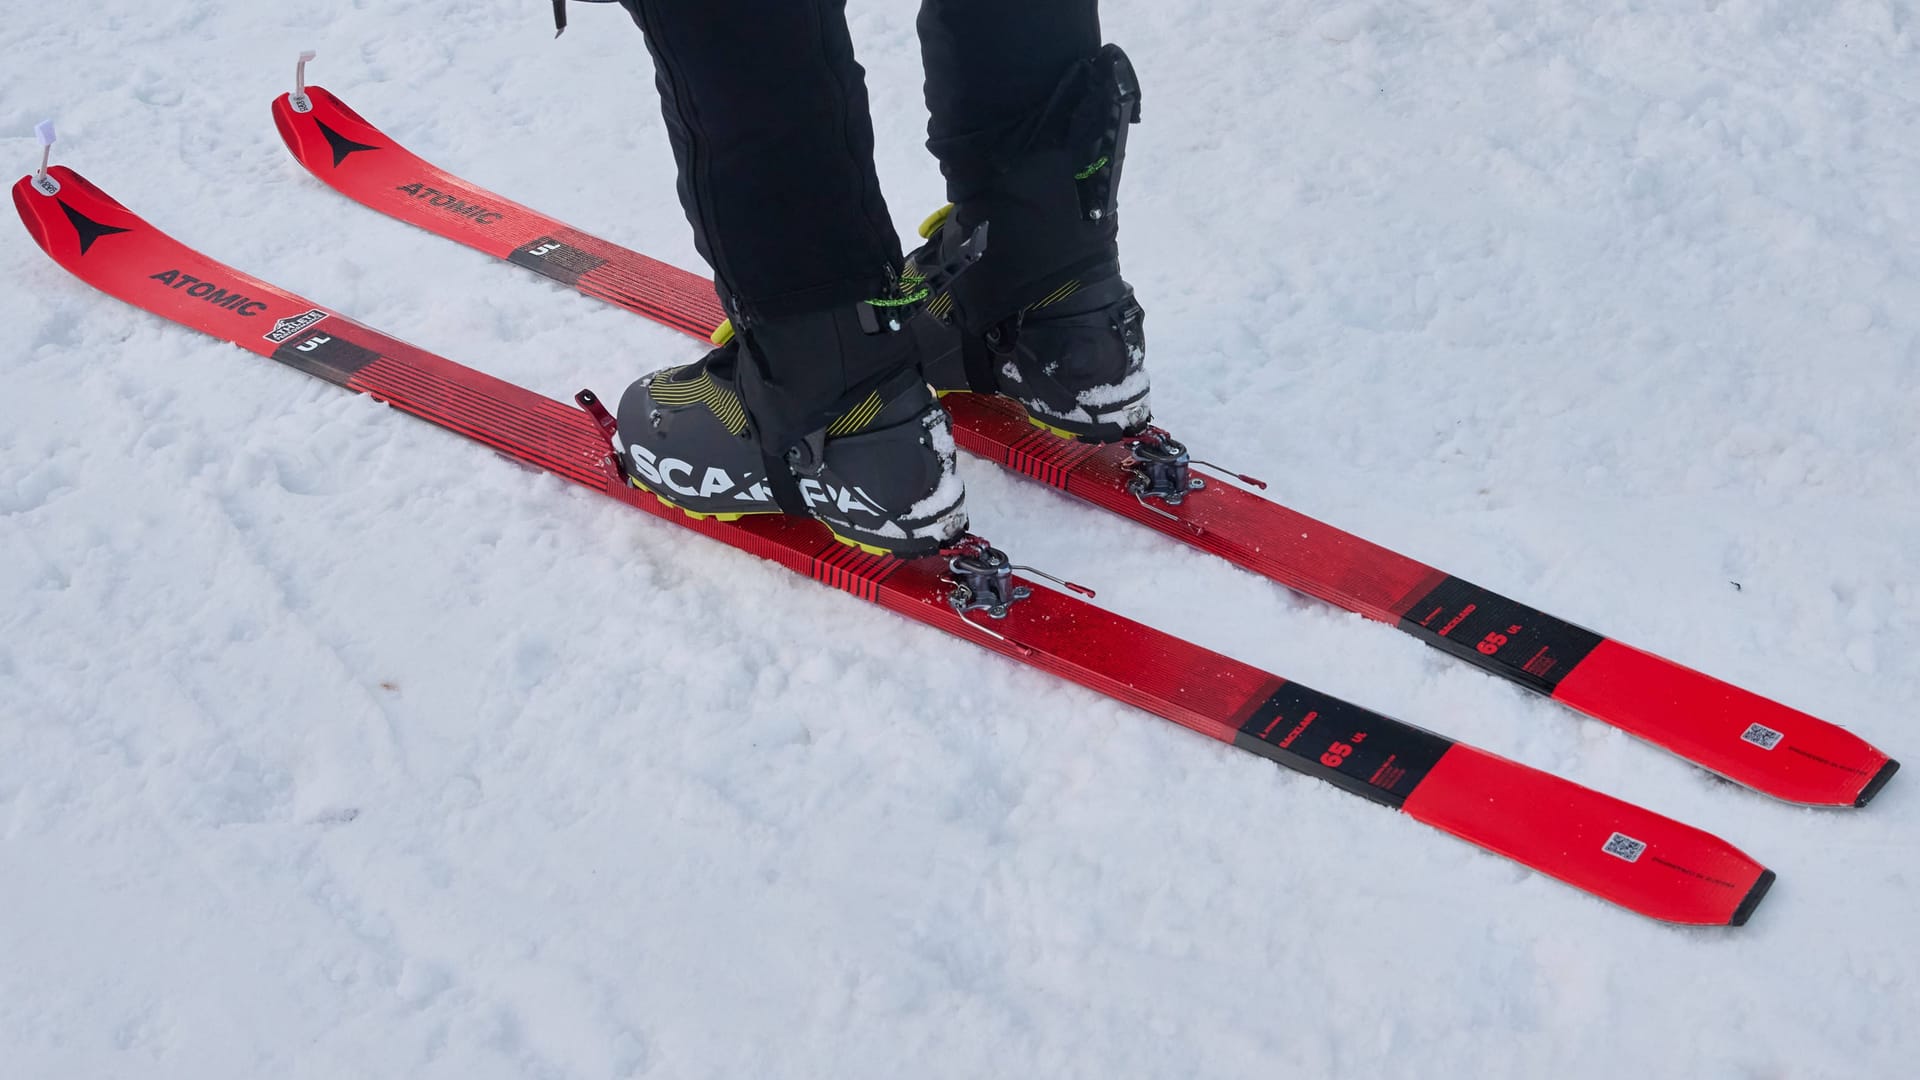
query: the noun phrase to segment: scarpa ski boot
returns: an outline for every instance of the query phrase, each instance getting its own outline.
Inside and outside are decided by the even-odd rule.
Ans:
[[[985,250],[975,265],[934,291],[918,327],[930,380],[939,392],[997,393],[1021,402],[1033,423],[1067,437],[1094,442],[1114,442],[1147,428],[1151,415],[1145,361],[1144,312],[1120,274],[1117,246],[1117,190],[1129,126],[1140,119],[1140,94],[1131,64],[1120,48],[1111,45],[1070,69],[1045,107],[997,147],[937,147],[955,201],[932,215],[920,229],[926,243],[908,257],[908,274],[952,262],[958,249],[986,227]]]
[[[731,519],[750,514],[784,513],[817,517],[842,541],[871,552],[911,557],[935,553],[964,536],[967,525],[964,487],[957,475],[951,425],[920,369],[917,338],[888,307],[871,302],[769,322],[729,336],[723,326],[720,345],[696,363],[651,373],[627,388],[617,413],[626,470],[633,483],[692,516]]]

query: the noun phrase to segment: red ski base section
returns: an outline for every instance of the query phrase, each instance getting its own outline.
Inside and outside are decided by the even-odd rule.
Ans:
[[[1898,767],[1883,753],[1842,728],[1676,664],[1616,643],[1216,479],[1177,507],[1144,507],[1127,489],[1131,460],[1126,448],[1082,446],[1037,430],[1012,401],[955,393],[945,398],[963,448],[1311,596],[1398,627],[1476,666],[1550,696],[1759,791],[1793,803],[1863,806]],[[314,87],[304,111],[283,94],[272,106],[279,133],[296,158],[324,183],[366,205],[704,339],[724,317],[708,280],[585,233],[456,178],[413,155],[325,90]]]
[[[1615,878],[1619,863],[1654,865],[1669,873],[1693,877],[1704,887],[1697,897],[1710,903],[1679,922],[1718,921],[1725,913],[1720,904],[1737,893],[1740,897],[1728,919],[1735,925],[1743,924],[1774,881],[1771,871],[1754,876],[1744,856],[1668,866],[1665,855],[1641,839],[1676,824],[1650,811],[1636,809],[1645,819],[1610,814],[1603,825],[1584,801],[1597,795],[1589,790],[1561,785],[1536,785],[1530,781],[1550,774],[1536,773],[1517,783],[1504,780],[1509,762],[1470,747],[1456,745],[1429,774],[1429,785],[1408,799],[1403,808],[1410,816],[1457,836],[1468,835],[1483,847],[1509,855],[1531,843],[1528,834],[1550,819],[1568,844],[1560,865],[1562,879],[1583,888]],[[1641,895],[1624,902],[1629,906],[1657,901],[1653,895]],[[1661,889],[1650,877],[1633,884]],[[1693,829],[1696,841],[1711,839],[1709,834]]]
[[[1597,792],[1359,708],[1042,587],[989,631],[949,607],[942,559],[903,561],[848,550],[812,521],[760,516],[735,524],[690,520],[623,482],[596,422],[586,413],[397,341],[324,308],[227,267],[165,236],[70,170],[56,167],[43,189],[22,177],[12,195],[29,232],[54,260],[90,284],[141,308],[377,399],[671,522],[795,570],[937,629],[1385,803],[1516,861],[1655,919],[1694,924],[1738,924],[1771,873],[1723,840]]]
[[[1771,779],[1767,792],[1796,803],[1865,805],[1889,781],[1899,765],[1848,731],[1771,700],[1614,641],[1604,641],[1559,684],[1554,697],[1585,713],[1604,716],[1623,729],[1648,738],[1675,712],[1689,717],[1696,728],[1713,734],[1692,757],[1703,766],[1725,776],[1736,777],[1763,773]]]

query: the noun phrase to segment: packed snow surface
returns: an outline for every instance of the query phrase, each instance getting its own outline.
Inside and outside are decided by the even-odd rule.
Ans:
[[[1902,776],[1862,812],[1782,806],[1365,622],[966,459],[975,525],[1024,560],[1099,587],[1103,604],[1213,648],[1723,834],[1778,870],[1780,884],[1744,930],[1656,925],[1339,791],[919,627],[89,290],[12,232],[0,318],[0,1059],[15,1078],[658,1077],[1903,1077],[1920,1061],[1920,776]],[[1379,0],[1109,0],[1105,30],[1135,57],[1146,96],[1122,191],[1124,264],[1148,312],[1157,414],[1206,457],[1271,480],[1275,499],[1541,607],[1850,726],[1899,758],[1920,753],[1920,6],[1910,0]],[[695,268],[639,34],[618,8],[581,5],[556,43],[545,1],[12,4],[0,34],[0,155],[22,173],[38,161],[33,124],[57,115],[60,157],[184,242],[435,351],[560,397],[694,356],[685,338],[350,204],[306,176],[281,149],[266,110],[305,46],[322,50],[311,75],[429,160],[561,218]],[[903,234],[943,197],[923,136],[912,5],[855,0],[851,16],[874,94],[881,174]]]

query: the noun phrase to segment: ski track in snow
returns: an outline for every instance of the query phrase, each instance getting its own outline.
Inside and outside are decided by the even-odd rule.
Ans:
[[[0,336],[0,1047],[17,1077],[968,1077],[999,1076],[1896,1077],[1920,1057],[1918,778],[1903,775],[1859,814],[1781,806],[1365,623],[966,460],[976,525],[1024,559],[1100,587],[1103,604],[1239,657],[1724,834],[1782,875],[1746,929],[1687,931],[1646,922],[1402,818],[624,510],[305,377],[132,310],[71,280],[13,231]],[[1109,0],[1105,28],[1134,55],[1146,94],[1123,191],[1126,266],[1149,312],[1158,414],[1211,458],[1271,480],[1279,500],[1531,603],[1854,727],[1895,756],[1914,759],[1920,663],[1920,8],[1908,0],[1706,0],[1694,4]],[[35,120],[58,116],[63,159],[188,244],[438,352],[558,396],[696,355],[686,339],[355,207],[312,181],[283,153],[266,112],[302,46],[323,50],[312,74],[429,161],[669,261],[696,268],[639,36],[619,10],[581,5],[557,43],[543,2],[100,3],[40,6],[0,31],[0,156],[26,170]],[[875,103],[882,176],[903,234],[942,198],[922,132],[911,6],[855,1],[852,16]]]

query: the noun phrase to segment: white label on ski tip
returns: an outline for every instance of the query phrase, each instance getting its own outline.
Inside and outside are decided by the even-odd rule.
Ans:
[[[1603,849],[1607,853],[1630,863],[1636,862],[1647,847],[1646,843],[1627,836],[1615,831],[1606,842]]]
[[[31,180],[32,186],[42,194],[48,196],[56,195],[61,189],[59,182],[48,173],[36,173]]]
[[[1755,722],[1741,736],[1742,740],[1766,750],[1772,750],[1781,742],[1784,737],[1783,733]]]

